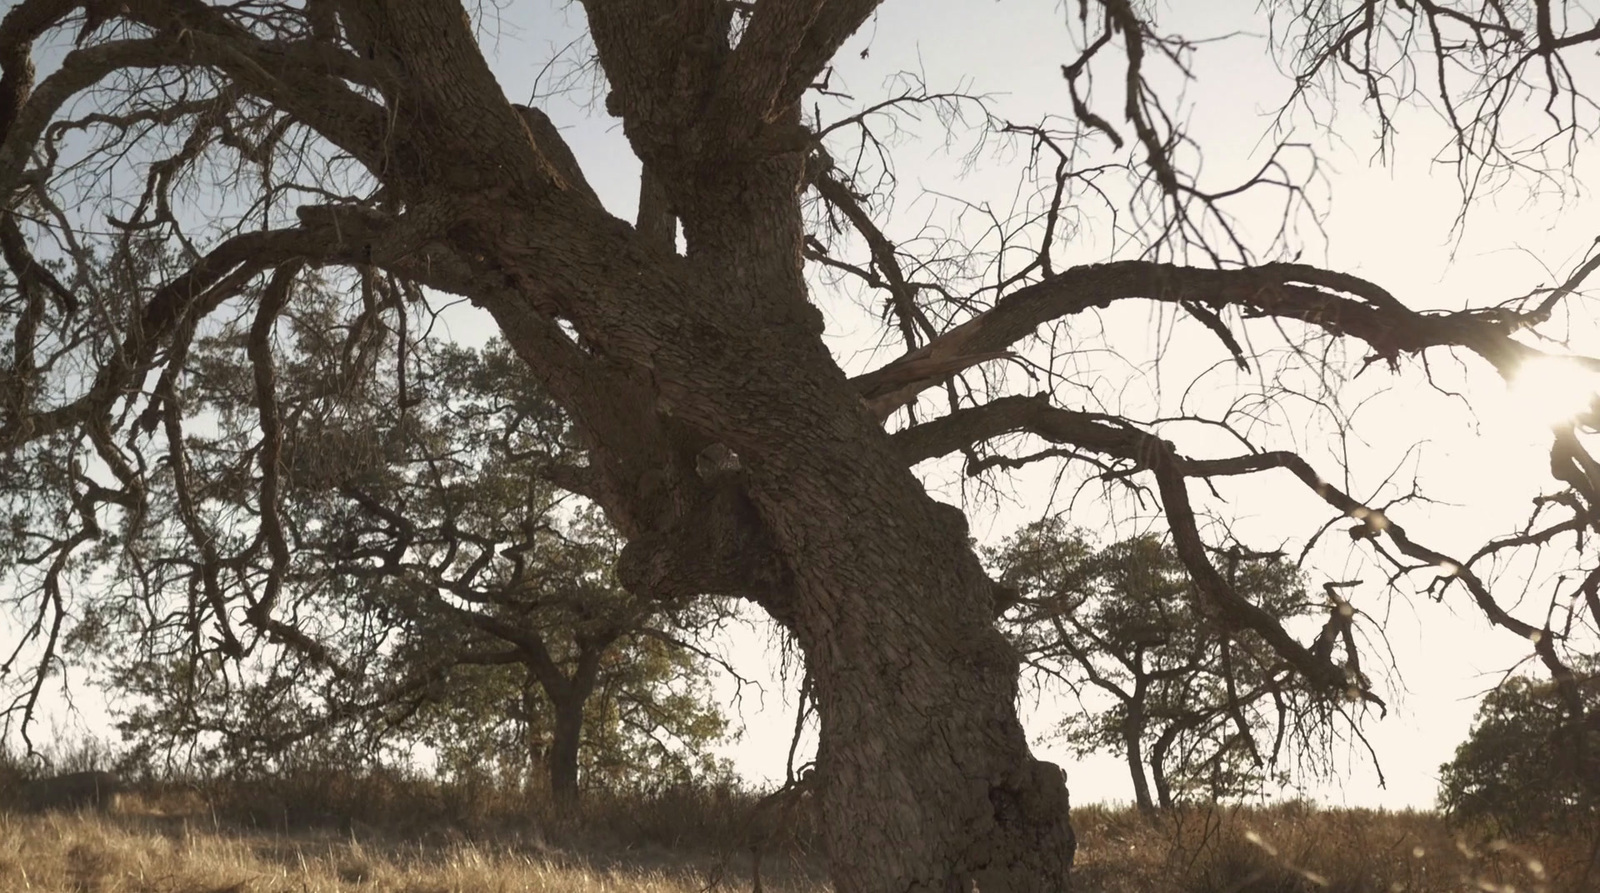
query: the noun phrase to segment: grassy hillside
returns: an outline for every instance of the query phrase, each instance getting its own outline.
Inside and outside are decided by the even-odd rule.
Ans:
[[[776,893],[826,890],[824,866],[816,856],[816,820],[798,812],[792,826],[764,830],[755,795],[734,790],[678,790],[625,798],[593,798],[581,809],[561,809],[546,801],[486,791],[472,795],[415,782],[410,787],[370,779],[317,787],[318,803],[295,802],[295,787],[152,788],[125,796],[110,813],[24,814],[0,811],[0,890],[88,893],[326,893],[380,890],[413,893],[532,891],[691,893],[751,890],[751,839],[766,839],[762,887]],[[1577,837],[1506,842],[1447,826],[1433,814],[1314,810],[1293,805],[1264,810],[1189,809],[1149,821],[1130,811],[1091,806],[1079,809],[1079,890],[1124,893],[1362,893],[1472,891],[1589,893],[1600,888],[1600,866],[1592,866],[1592,847]],[[333,797],[343,798],[350,809],[326,811]]]

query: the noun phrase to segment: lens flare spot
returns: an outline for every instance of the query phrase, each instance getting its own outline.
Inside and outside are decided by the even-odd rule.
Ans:
[[[1521,363],[1510,377],[1509,391],[1515,413],[1526,421],[1547,427],[1569,423],[1588,410],[1600,394],[1600,371],[1576,360],[1562,357],[1539,357]]]

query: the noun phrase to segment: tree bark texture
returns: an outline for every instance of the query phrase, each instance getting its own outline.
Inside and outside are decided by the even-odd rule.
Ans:
[[[1167,756],[1170,748],[1176,737],[1175,727],[1169,727],[1157,741],[1153,747],[1150,764],[1152,773],[1152,778],[1159,806],[1163,810],[1171,809],[1173,805],[1170,782],[1166,774]]]
[[[738,458],[739,471],[713,484],[703,504],[683,497],[707,486],[671,449],[650,448],[648,464],[619,450],[607,431],[641,427],[639,417],[618,418],[614,399],[590,400],[557,374],[548,382],[615,462],[605,503],[632,538],[622,570],[631,584],[659,591],[739,589],[759,601],[794,632],[806,654],[822,723],[818,760],[834,881],[841,891],[954,890],[975,882],[985,891],[1064,889],[1074,849],[1061,773],[1030,756],[1015,709],[1018,657],[993,626],[995,590],[970,548],[961,513],[930,500],[828,352],[802,276],[800,202],[805,144],[788,144],[798,126],[798,105],[776,84],[754,118],[737,111],[747,98],[714,93],[709,105],[732,104],[725,117],[700,114],[662,94],[654,78],[635,84],[627,66],[648,64],[650,52],[636,46],[637,23],[591,3],[591,23],[603,62],[630,53],[608,102],[683,223],[688,256],[660,252],[622,223],[591,212],[576,190],[555,191],[508,213],[504,203],[463,215],[454,231],[457,253],[483,252],[511,287],[481,297],[534,368],[549,368],[544,342],[524,336],[529,318],[563,317],[646,398],[662,443],[720,444]],[[739,49],[760,52],[761,36],[753,30]],[[745,567],[753,550],[765,553],[757,574]]]

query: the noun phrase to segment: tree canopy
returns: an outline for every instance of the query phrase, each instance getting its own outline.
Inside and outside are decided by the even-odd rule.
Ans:
[[[1589,712],[1588,719],[1574,719],[1564,706],[1558,691],[1548,680],[1513,675],[1487,694],[1478,710],[1468,738],[1458,746],[1453,759],[1441,767],[1440,806],[1457,820],[1489,822],[1497,833],[1519,835],[1541,830],[1600,828],[1600,721],[1594,720],[1600,700],[1600,661],[1591,658],[1575,667]]]
[[[502,341],[474,350],[425,342],[408,351],[405,402],[389,380],[349,379],[349,355],[324,334],[331,325],[326,295],[287,310],[298,332],[279,381],[289,476],[282,493],[283,521],[296,557],[281,599],[318,623],[317,650],[274,647],[246,662],[220,661],[190,635],[182,613],[151,617],[143,606],[177,603],[170,577],[151,569],[184,564],[184,543],[151,524],[139,545],[140,559],[85,601],[93,620],[71,642],[80,651],[94,650],[120,700],[134,698],[120,725],[151,758],[179,751],[199,755],[202,768],[258,773],[275,765],[291,745],[368,760],[418,739],[434,747],[445,771],[486,773],[520,783],[535,769],[558,795],[576,793],[581,763],[591,784],[637,784],[652,770],[688,771],[727,725],[706,696],[712,657],[699,642],[727,616],[726,604],[638,598],[618,587],[611,570],[620,544],[592,504],[550,485],[538,469],[583,459],[568,426]],[[229,507],[250,503],[232,445],[248,441],[254,420],[232,411],[251,399],[249,362],[238,329],[226,327],[195,344],[196,375],[186,382],[179,399],[213,417],[214,432],[190,435],[187,448],[214,461],[190,465],[189,484]]]
[[[414,399],[411,357],[456,295],[485,313],[585,448],[578,463],[527,461],[539,477],[595,503],[624,541],[614,576],[630,595],[674,605],[706,597],[743,597],[787,628],[803,653],[820,723],[817,767],[831,869],[839,891],[986,891],[1065,890],[1075,848],[1060,771],[1030,753],[1016,707],[1020,656],[996,624],[1015,594],[985,572],[962,510],[934,498],[916,466],[949,457],[979,483],[1034,465],[1155,513],[1213,622],[1270,649],[1318,697],[1377,706],[1384,696],[1315,630],[1295,632],[1243,594],[1216,558],[1227,516],[1246,511],[1244,481],[1305,494],[1323,512],[1292,533],[1310,545],[1336,524],[1383,587],[1460,600],[1533,648],[1569,716],[1588,713],[1572,662],[1591,643],[1600,602],[1594,410],[1558,420],[1549,437],[1549,485],[1525,521],[1467,552],[1438,544],[1417,496],[1345,459],[1364,431],[1339,397],[1363,374],[1422,391],[1452,364],[1508,377],[1557,353],[1587,321],[1579,295],[1600,254],[1521,294],[1430,308],[1367,278],[1311,263],[1299,234],[1317,223],[1315,141],[1328,134],[1325,115],[1360,103],[1385,157],[1409,116],[1433,113],[1450,135],[1439,161],[1457,173],[1464,207],[1515,180],[1562,189],[1598,118],[1583,81],[1600,25],[1577,4],[1317,0],[1260,6],[1258,27],[1283,75],[1254,172],[1227,183],[1200,176],[1202,149],[1189,130],[1189,63],[1223,44],[1176,32],[1162,6],[1122,0],[1063,5],[1054,104],[1002,117],[980,96],[907,77],[862,99],[836,86],[869,54],[876,0],[582,0],[586,65],[641,171],[628,220],[606,206],[548,113],[510,98],[485,56],[491,8],[447,0],[19,0],[0,19],[0,554],[24,632],[0,662],[15,695],[6,714],[25,721],[85,620],[84,598],[113,581],[133,609],[172,619],[206,659],[240,661],[279,646],[334,674],[339,618],[297,601],[300,574],[324,555],[301,548],[295,494],[336,491],[355,504],[338,520],[406,544],[393,504],[351,495],[387,445],[343,425],[367,413],[364,382],[385,380],[380,426],[404,428]],[[894,126],[921,114],[977,136],[1017,178],[1012,213],[978,202],[963,228],[913,222]],[[1125,409],[1094,373],[1122,353],[1100,316],[1130,305],[1170,336],[1209,345],[1216,362],[1187,383],[1221,398]],[[879,314],[871,334],[900,355],[862,370],[829,340],[852,294]],[[234,324],[233,404],[212,406],[185,396],[206,375],[204,340]],[[1562,568],[1536,598],[1496,580],[1504,567]],[[1123,366],[1135,380],[1168,381],[1174,357],[1162,351]],[[298,385],[327,387],[329,415],[302,415],[292,397]],[[329,366],[299,370],[294,346],[324,338]],[[326,282],[345,295],[312,318],[298,308]],[[519,562],[499,545],[460,561]],[[373,557],[374,562],[414,560],[408,544]]]
[[[1334,738],[1359,719],[1344,712],[1342,703],[1308,693],[1282,659],[1253,633],[1231,631],[1214,619],[1173,548],[1153,535],[1136,536],[1097,548],[1083,531],[1070,529],[1057,517],[1026,526],[989,553],[1004,583],[1018,588],[1019,605],[1006,618],[1026,663],[1045,678],[1069,685],[1085,706],[1109,699],[1109,708],[1068,711],[1057,732],[1080,754],[1111,749],[1127,760],[1137,807],[1147,811],[1184,799],[1236,797],[1261,791],[1268,783],[1288,780],[1290,769],[1316,770],[1326,765]],[[1357,651],[1341,641],[1356,620],[1354,610],[1331,589],[1325,602],[1309,597],[1302,572],[1280,554],[1246,554],[1237,547],[1218,561],[1238,594],[1282,623],[1322,623],[1318,648],[1332,654],[1336,645],[1353,659]]]

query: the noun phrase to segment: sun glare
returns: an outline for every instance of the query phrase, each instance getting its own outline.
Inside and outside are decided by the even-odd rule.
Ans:
[[[1562,357],[1541,357],[1523,363],[1513,374],[1509,383],[1509,395],[1516,413],[1531,422],[1547,427],[1565,423],[1587,410],[1600,393],[1600,372],[1575,360]]]

